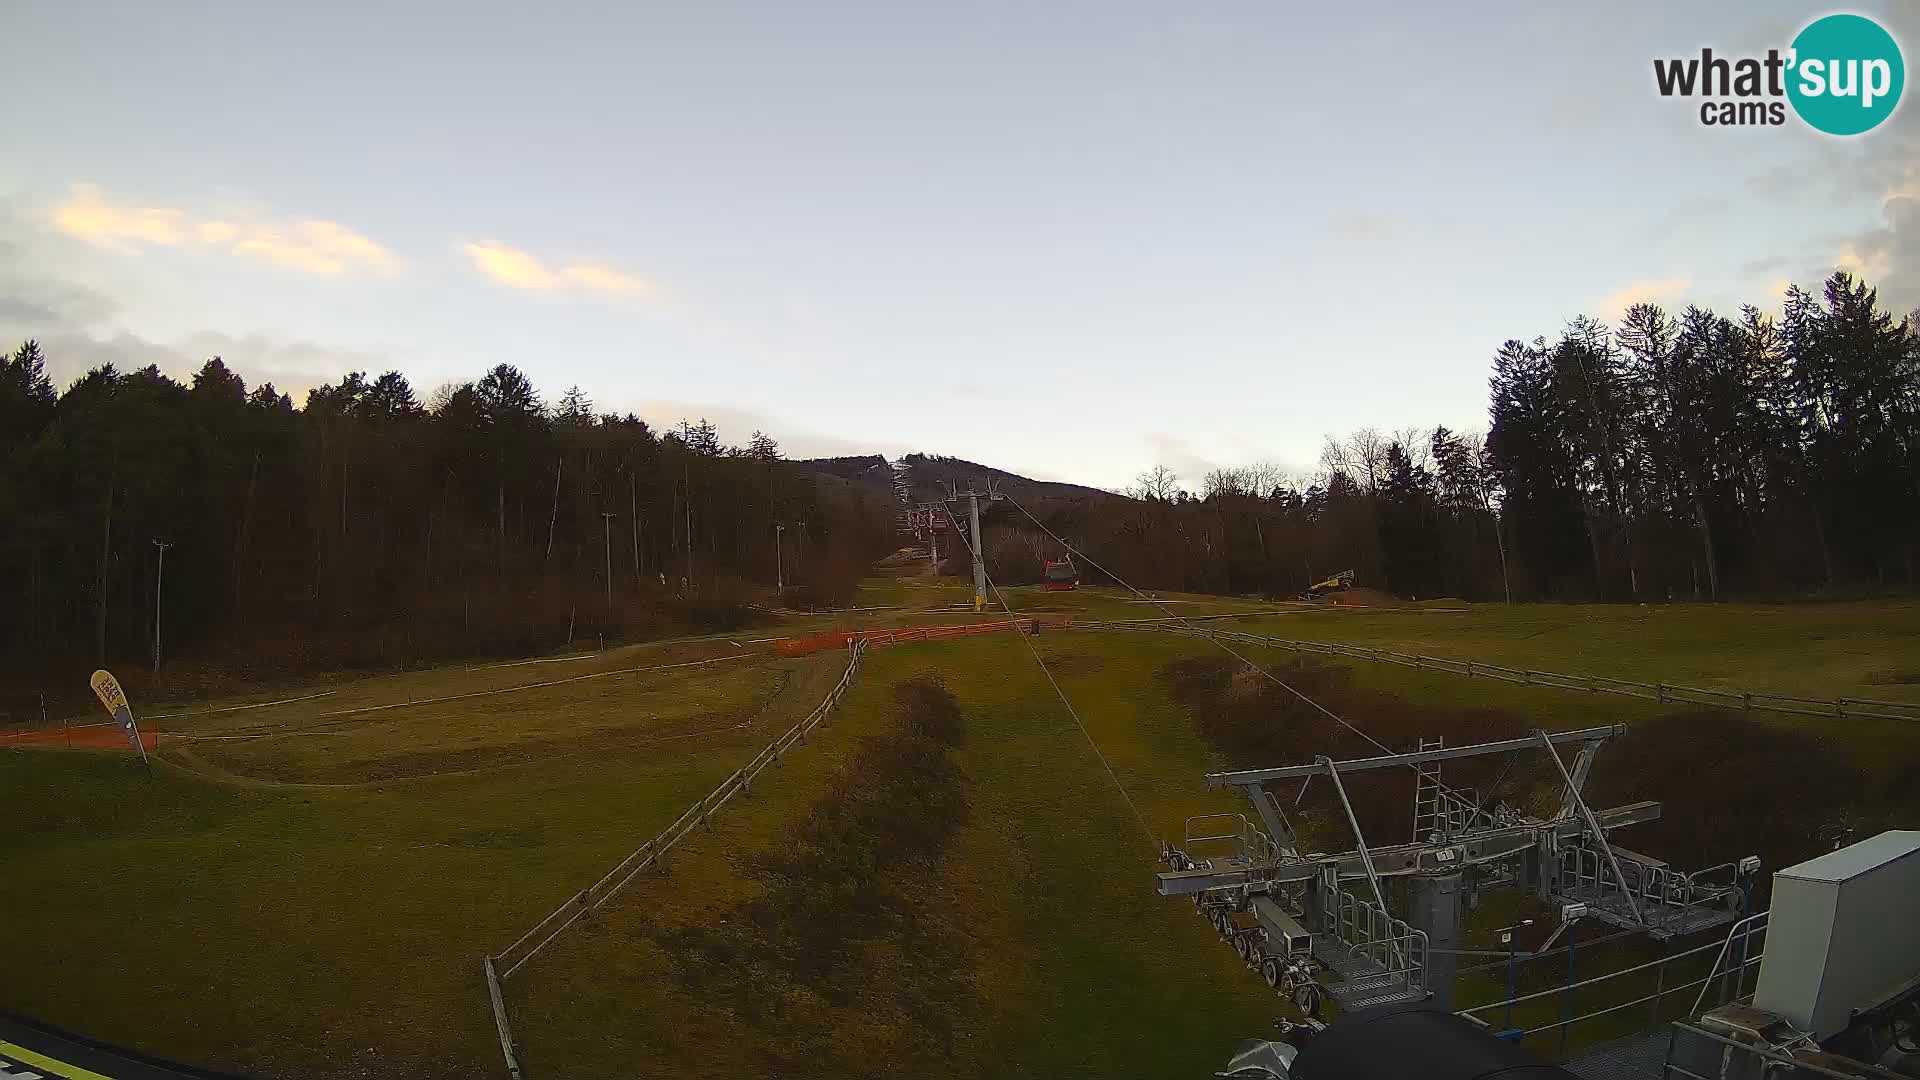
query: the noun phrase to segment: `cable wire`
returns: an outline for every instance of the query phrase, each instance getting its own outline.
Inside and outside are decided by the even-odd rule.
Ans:
[[[1005,595],[985,570],[984,557],[980,562],[982,575],[1002,608],[1014,619],[1013,630],[1027,646],[1038,665],[1123,800],[1156,854],[1161,850],[1160,840],[1146,820],[1058,682],[1046,664],[1030,635],[1019,627],[1015,611],[1006,600]],[[946,513],[971,556],[973,550],[952,511],[948,509]]]
[[[1037,518],[1015,499],[1003,493],[1002,497],[1068,552],[1081,559],[1140,598],[1158,606],[1177,622],[1198,636],[1210,641],[1247,666],[1258,672],[1300,700],[1386,754],[1396,753],[1361,729],[1297,689],[1287,682],[1210,634],[1193,625],[1183,616],[1162,601],[1143,592],[1066,541]],[[1452,789],[1440,783],[1441,790],[1452,793]],[[1418,770],[1418,766],[1408,762],[1406,767]]]

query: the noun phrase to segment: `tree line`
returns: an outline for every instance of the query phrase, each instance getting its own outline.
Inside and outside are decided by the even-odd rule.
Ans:
[[[1915,585],[1915,527],[1920,524],[1920,320],[1888,312],[1870,286],[1839,271],[1816,293],[1791,286],[1777,315],[1748,304],[1733,318],[1693,305],[1675,315],[1654,304],[1634,304],[1614,326],[1579,315],[1554,338],[1510,339],[1494,353],[1486,435],[1446,430],[1362,431],[1327,444],[1316,469],[1303,475],[1266,465],[1209,472],[1192,492],[1165,467],[1144,474],[1124,499],[1033,499],[1029,508],[1052,528],[1137,586],[1287,596],[1340,569],[1404,596],[1476,599],[1641,601],[1834,595]],[[1058,547],[1017,514],[1003,515],[986,544],[997,580],[1033,580]]]
[[[600,414],[576,387],[549,405],[522,371],[503,363],[475,381],[445,386],[423,402],[403,375],[353,373],[311,392],[301,407],[270,383],[251,388],[217,356],[183,384],[150,366],[130,373],[99,366],[56,395],[40,347],[31,340],[0,361],[0,605],[0,652],[7,674],[50,682],[104,663],[139,668],[154,660],[156,630],[165,656],[217,663],[222,670],[404,665],[733,626],[784,577],[790,602],[843,603],[866,566],[892,543],[889,500],[844,487],[826,491],[758,431],[745,447],[728,447],[705,420],[658,432],[634,415]]]

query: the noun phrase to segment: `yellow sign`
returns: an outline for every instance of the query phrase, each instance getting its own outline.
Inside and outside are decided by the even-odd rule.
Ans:
[[[89,680],[93,690],[109,714],[117,714],[119,710],[128,708],[128,701],[117,680],[111,673],[105,670],[96,670]]]

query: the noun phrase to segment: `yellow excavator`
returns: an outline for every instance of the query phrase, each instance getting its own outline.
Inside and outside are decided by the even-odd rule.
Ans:
[[[1354,585],[1355,572],[1350,569],[1341,571],[1311,586],[1307,593],[1303,594],[1302,599],[1312,600],[1321,598],[1331,593],[1346,591]]]

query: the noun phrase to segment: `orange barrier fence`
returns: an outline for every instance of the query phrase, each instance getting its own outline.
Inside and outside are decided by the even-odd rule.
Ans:
[[[1071,625],[1071,616],[1032,616],[993,622],[954,625],[831,631],[798,638],[782,639],[771,644],[775,654],[786,657],[804,656],[828,649],[846,649],[855,639],[876,646],[945,639],[1011,631],[1018,627],[1023,633],[1035,633],[1045,629],[1061,629]]]

